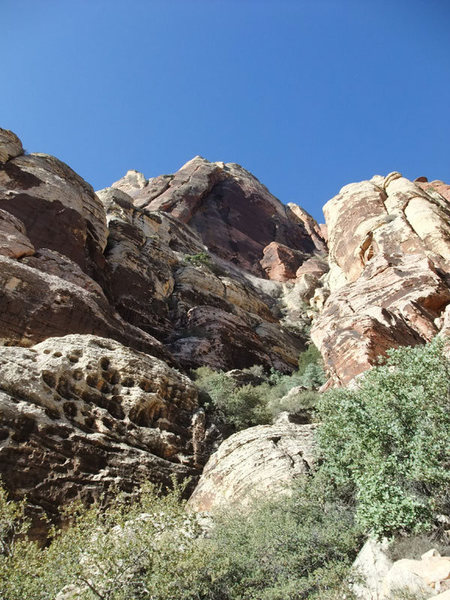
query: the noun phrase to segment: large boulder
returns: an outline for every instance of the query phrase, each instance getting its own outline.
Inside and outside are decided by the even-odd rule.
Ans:
[[[114,488],[130,491],[140,482],[150,480],[158,484],[169,485],[172,474],[179,479],[198,476],[201,467],[199,450],[204,441],[204,427],[197,431],[195,415],[198,411],[197,390],[190,380],[158,359],[132,350],[112,340],[88,335],[71,335],[59,338],[51,338],[30,348],[0,347],[0,476],[13,497],[20,498],[25,495],[37,514],[54,514],[58,506],[77,498],[87,501],[99,498],[102,493]]]
[[[287,487],[296,477],[308,473],[313,466],[314,454],[314,432],[317,425],[309,424],[299,425],[291,422],[286,414],[273,425],[263,425],[250,428],[236,433],[223,442],[207,463],[198,484],[187,504],[193,510],[211,512],[223,507],[242,506],[250,503],[255,496],[286,492]]]

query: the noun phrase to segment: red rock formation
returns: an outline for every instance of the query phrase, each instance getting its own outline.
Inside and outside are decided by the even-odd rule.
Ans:
[[[273,241],[305,254],[306,259],[317,251],[316,243],[323,247],[317,225],[311,217],[297,218],[292,211],[278,200],[250,173],[238,165],[231,163],[212,163],[200,157],[196,157],[187,163],[174,175],[145,180],[142,175],[132,171],[113,185],[131,195],[137,207],[168,212],[194,229],[211,252],[258,276],[265,276],[260,264],[264,249]]]
[[[450,300],[448,269],[450,262],[450,205],[444,194],[449,192],[445,184],[412,183],[395,172],[384,178],[376,176],[372,180],[346,186],[324,208],[329,233],[330,267],[329,284],[332,292],[312,329],[312,338],[320,349],[335,383],[344,384],[374,364],[378,356],[391,347],[422,343],[437,334],[442,324],[442,314]]]

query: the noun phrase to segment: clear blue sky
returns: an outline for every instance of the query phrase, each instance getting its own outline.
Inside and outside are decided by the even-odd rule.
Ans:
[[[321,206],[345,184],[398,169],[411,178],[421,175],[450,181],[450,0],[114,0],[0,0],[1,39],[0,125],[18,133],[28,151],[43,151],[60,157],[98,189],[109,185],[133,167],[148,176],[173,172],[198,153],[214,161],[238,162],[255,174],[283,202],[295,201],[322,220]]]

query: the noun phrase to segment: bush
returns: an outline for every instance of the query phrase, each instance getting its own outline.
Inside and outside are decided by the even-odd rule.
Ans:
[[[318,501],[305,483],[299,483],[291,495],[269,500],[258,500],[245,512],[230,511],[219,516],[207,539],[202,533],[195,516],[185,512],[179,489],[162,498],[153,486],[146,486],[138,500],[130,503],[120,494],[106,510],[96,505],[89,508],[73,505],[67,512],[72,524],[56,533],[47,548],[40,548],[35,544],[16,538],[12,551],[0,555],[0,597],[4,600],[53,600],[62,589],[80,600],[281,600],[340,598],[344,579],[354,556],[358,538],[351,511],[341,506]],[[2,508],[6,506],[8,523],[23,522],[21,507],[6,502],[3,495]]]
[[[206,252],[202,252],[190,255],[189,253],[184,256],[184,261],[196,267],[203,266],[211,267],[211,259],[210,255]]]
[[[140,499],[131,503],[120,494],[105,511],[98,504],[86,509],[74,503],[64,515],[70,518],[72,524],[65,529],[54,532],[54,537],[48,547],[42,548],[24,539],[16,539],[13,551],[0,555],[0,599],[5,600],[53,600],[65,586],[75,586],[77,593],[75,597],[81,600],[105,599],[112,600],[127,600],[149,598],[160,600],[197,598],[195,584],[203,585],[201,573],[202,559],[198,526],[195,517],[186,513],[180,497],[181,489],[177,489],[165,497],[160,496],[157,489],[149,485],[142,492]],[[196,580],[191,582],[192,572]]]
[[[236,431],[252,426],[270,422],[270,413],[267,408],[267,402],[261,390],[262,386],[253,387],[249,385],[238,387],[234,380],[221,371],[216,372],[206,367],[201,367],[193,371],[194,380],[201,393],[201,396],[205,402],[206,408],[212,409],[216,418],[223,423],[230,426]]]
[[[356,501],[358,521],[376,535],[391,535],[397,532],[417,532],[431,528],[434,515],[439,512],[448,513],[450,473],[449,469],[450,459],[448,445],[450,431],[449,386],[450,366],[442,351],[442,341],[437,339],[431,343],[420,347],[391,350],[384,365],[374,368],[365,375],[358,390],[340,389],[323,394],[319,403],[319,412],[322,423],[318,436],[322,465],[319,471],[339,495]]]
[[[319,398],[319,394],[314,391],[303,391],[303,390],[296,393],[291,393],[281,398],[275,398],[270,401],[268,407],[271,413],[275,417],[285,411],[292,414],[310,413],[311,417],[314,410],[317,405]]]
[[[228,512],[221,515],[217,522],[210,542],[212,563],[210,568],[215,575],[215,593],[207,598],[258,600],[283,600],[341,598],[345,592],[344,579],[355,555],[359,537],[351,511],[344,507],[318,500],[312,487],[299,481],[291,496],[267,500],[258,500],[249,512]]]

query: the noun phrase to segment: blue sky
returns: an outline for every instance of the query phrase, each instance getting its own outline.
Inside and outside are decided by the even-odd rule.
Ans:
[[[108,0],[0,0],[2,74],[0,92],[0,126],[16,131],[28,151],[42,151],[59,156],[97,189],[109,185],[133,167],[148,176],[173,172],[197,153],[213,161],[238,162],[255,174],[282,202],[297,202],[322,221],[321,206],[345,184],[398,169],[410,179],[421,175],[450,181],[450,0]]]

